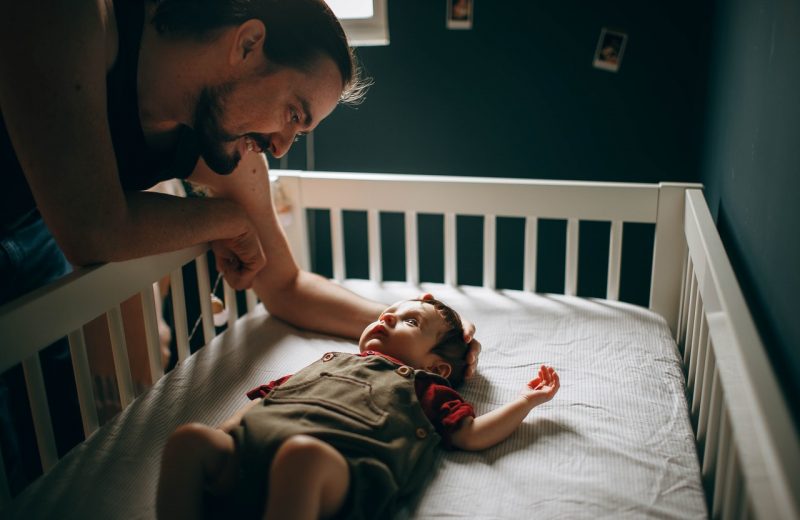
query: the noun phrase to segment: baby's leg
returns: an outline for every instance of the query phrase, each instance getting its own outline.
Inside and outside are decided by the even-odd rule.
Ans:
[[[313,437],[302,435],[294,435],[282,443],[276,453],[271,466],[270,473],[267,505],[265,519],[289,518],[314,520],[332,516],[343,506],[349,486],[349,470],[346,460],[337,450],[327,443]]]
[[[223,431],[200,424],[193,423],[181,426],[173,432],[167,442],[163,455],[157,495],[157,514],[159,518],[179,519],[186,518],[201,518],[203,510],[203,492],[208,491],[214,494],[226,494],[232,490],[237,473],[238,463],[233,437]]]

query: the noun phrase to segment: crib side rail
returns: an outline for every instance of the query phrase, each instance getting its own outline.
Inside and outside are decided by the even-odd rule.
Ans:
[[[77,271],[52,284],[30,293],[0,308],[0,337],[6,339],[0,353],[0,372],[29,357],[45,346],[77,329],[118,303],[144,289],[164,275],[196,258],[206,250],[208,246],[197,246],[179,251],[127,261],[110,263]],[[43,320],[47,321],[46,326],[41,325]]]
[[[686,194],[685,231],[688,249],[685,265],[679,323],[678,344],[682,348],[687,371],[687,393],[712,518],[800,518],[800,446],[798,435],[742,294],[703,196],[699,190],[688,190]]]
[[[123,409],[136,397],[127,352],[120,303],[138,293],[141,297],[151,378],[154,383],[163,373],[159,348],[153,284],[167,274],[171,276],[176,332],[181,360],[189,356],[185,310],[181,315],[185,302],[182,286],[181,267],[196,258],[203,263],[208,246],[204,244],[174,252],[79,270],[62,279],[0,307],[0,373],[17,364],[22,363],[43,472],[47,472],[58,460],[43,375],[38,352],[63,336],[68,337],[84,432],[87,438],[99,425],[82,326],[106,313],[120,400]],[[11,499],[0,452],[0,508]],[[198,284],[208,286],[208,268],[198,270]],[[203,311],[204,321],[210,320],[210,311]]]
[[[345,255],[342,224],[344,210],[366,211],[368,220],[369,276],[373,281],[382,281],[381,262],[380,213],[385,212],[403,213],[405,222],[406,280],[414,285],[419,282],[417,215],[425,213],[444,215],[444,233],[445,283],[457,285],[456,238],[456,216],[476,215],[484,217],[484,248],[476,253],[483,256],[483,286],[495,288],[497,267],[495,262],[497,217],[520,217],[525,219],[524,290],[536,290],[537,228],[541,219],[565,220],[567,224],[564,292],[569,295],[577,294],[579,231],[581,221],[604,221],[610,223],[606,298],[616,300],[619,296],[623,226],[627,223],[655,224],[655,233],[649,306],[666,319],[674,334],[677,327],[680,292],[681,268],[686,248],[682,229],[684,190],[691,188],[700,188],[698,184],[674,183],[651,184],[415,175],[279,171],[281,185],[293,202],[293,216],[298,225],[289,230],[289,239],[302,266],[309,268],[305,229],[305,208],[330,210],[332,249],[333,278],[339,280],[345,277]]]

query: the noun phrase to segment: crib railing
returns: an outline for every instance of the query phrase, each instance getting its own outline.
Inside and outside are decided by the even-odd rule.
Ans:
[[[87,438],[99,427],[83,327],[98,316],[106,315],[121,406],[125,407],[136,398],[127,350],[120,302],[138,293],[141,298],[151,380],[155,383],[164,373],[161,359],[153,284],[169,272],[173,298],[174,322],[180,361],[189,357],[182,266],[196,258],[198,265],[198,286],[209,288],[209,277],[205,254],[208,246],[202,245],[175,252],[80,270],[48,286],[44,287],[0,308],[0,337],[3,341],[0,350],[0,373],[21,361],[23,369],[42,468],[45,473],[57,462],[58,457],[39,354],[40,349],[67,335],[75,379],[84,433]],[[201,298],[205,338],[209,341],[215,332],[211,323],[210,298]],[[2,457],[0,452],[0,508],[11,499]],[[210,295],[207,289],[199,294]]]
[[[521,217],[525,219],[525,235],[523,288],[529,291],[535,290],[537,267],[537,232],[539,219],[561,219],[567,221],[565,283],[565,294],[577,294],[579,229],[580,221],[610,221],[606,298],[616,300],[619,295],[623,223],[655,223],[655,233],[649,307],[665,317],[674,335],[677,325],[681,273],[685,244],[681,227],[684,191],[700,185],[671,183],[651,184],[580,182],[432,176],[279,171],[281,188],[292,202],[293,221],[300,223],[288,231],[289,239],[301,265],[307,269],[310,265],[305,221],[307,208],[330,210],[333,279],[345,278],[345,253],[342,213],[347,210],[366,211],[368,225],[369,279],[382,282],[381,259],[380,214],[385,211],[404,214],[406,282],[417,285],[419,278],[417,215],[425,213],[444,215],[444,276],[446,284],[457,285],[456,238],[456,216],[478,215],[483,217],[483,286],[495,289],[496,269],[496,218],[501,217]]]
[[[367,211],[370,280],[382,281],[380,221],[381,212],[398,212],[404,214],[406,279],[411,285],[419,282],[418,214],[429,213],[444,215],[445,283],[457,285],[456,218],[460,215],[483,215],[483,286],[494,288],[496,269],[496,218],[519,217],[525,218],[524,290],[536,289],[537,233],[539,219],[567,220],[565,294],[576,294],[580,221],[610,221],[606,298],[618,299],[624,222],[655,224],[649,307],[666,318],[684,354],[689,402],[712,517],[799,518],[800,462],[797,436],[698,185],[598,183],[422,176],[292,172],[280,170],[280,186],[291,206],[292,222],[285,231],[302,267],[310,267],[306,209],[330,209],[334,279],[345,278],[343,210]],[[84,270],[0,309],[0,373],[22,359],[43,468],[45,472],[58,461],[38,354],[40,349],[61,336],[68,335],[86,437],[99,427],[81,326],[106,312],[122,406],[134,399],[119,303],[133,294],[141,294],[152,381],[162,377],[152,283],[169,272],[179,361],[190,355],[182,266],[196,258],[202,332],[206,343],[214,337],[206,246]],[[235,292],[225,287],[230,324],[238,318]],[[9,498],[4,472],[0,471],[0,508]],[[248,311],[256,305],[255,295],[247,293]],[[37,326],[45,318],[48,326]]]
[[[800,519],[800,448],[796,431],[768,360],[701,192],[689,189],[686,193],[685,232],[688,248],[684,269],[677,341],[683,353],[687,379],[687,397],[696,437],[701,466],[712,518]]]

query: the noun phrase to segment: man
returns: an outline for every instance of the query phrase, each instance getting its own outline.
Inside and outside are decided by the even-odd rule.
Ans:
[[[357,98],[364,88],[341,27],[323,0],[169,0],[137,2],[130,0],[53,1],[46,8],[31,2],[8,2],[0,19],[0,180],[0,305],[67,272],[69,266],[127,259],[210,242],[219,268],[233,288],[253,287],[272,314],[304,328],[355,338],[384,306],[361,298],[320,277],[298,269],[271,205],[265,153],[283,157],[297,136],[313,130],[340,102]],[[205,185],[214,197],[182,199],[141,191],[164,179],[177,177]],[[469,341],[475,327],[466,329]]]

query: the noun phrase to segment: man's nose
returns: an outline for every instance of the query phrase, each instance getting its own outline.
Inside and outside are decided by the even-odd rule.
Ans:
[[[296,135],[292,132],[289,131],[278,134],[274,134],[271,139],[271,153],[276,158],[281,158],[288,152],[294,141]]]

